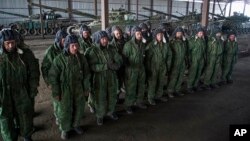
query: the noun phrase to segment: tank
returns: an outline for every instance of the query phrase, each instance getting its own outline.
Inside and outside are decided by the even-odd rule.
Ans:
[[[214,15],[214,17],[213,21],[219,23],[217,22],[221,23],[221,27],[223,32],[226,33],[231,32],[229,31],[233,31],[237,33],[238,34],[244,34],[249,33],[249,27],[247,26],[249,23],[249,21],[250,17],[244,16],[242,13],[234,12],[235,13],[231,16],[227,17],[216,14],[211,13],[209,14]]]
[[[134,25],[138,24],[138,21],[136,21],[136,16],[135,14],[125,10],[126,9],[120,8],[118,9],[113,9],[110,11],[109,12],[109,26],[117,25],[121,27],[123,29],[124,29],[126,25]],[[88,25],[92,30],[94,32],[101,29],[101,20],[95,20],[88,24]]]
[[[197,11],[191,12],[189,12],[188,15],[183,15],[179,16],[172,14],[165,13],[157,10],[152,9],[145,7],[142,8],[142,9],[153,12],[157,13],[158,14],[150,18],[151,23],[155,26],[152,27],[156,27],[159,26],[159,22],[160,23],[165,26],[167,26],[164,28],[168,29],[168,34],[171,35],[173,31],[174,31],[176,27],[181,27],[185,29],[185,33],[190,36],[194,34],[195,30],[196,29],[202,25],[200,24],[201,18],[201,14],[196,12]],[[168,16],[172,17],[172,19],[167,21],[166,16]]]

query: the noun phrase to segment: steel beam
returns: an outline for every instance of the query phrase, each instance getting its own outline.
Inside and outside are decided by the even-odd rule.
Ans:
[[[127,9],[130,13],[131,9],[131,2],[132,1],[128,0],[127,5]]]
[[[73,9],[72,4],[72,0],[68,0],[68,16],[70,20],[71,21],[73,17],[72,12],[72,7]]]
[[[109,12],[108,14],[109,9],[108,4],[108,0],[101,0],[101,16],[102,30],[104,30],[108,27],[109,21],[109,16],[108,18]]]
[[[139,6],[138,8],[139,4],[139,0],[136,0],[136,19],[138,22],[138,18],[139,10],[138,12]]]
[[[190,14],[189,13],[189,1],[187,1],[186,8],[186,15]]]
[[[209,7],[210,4],[209,3],[210,0],[205,0],[203,1],[202,12],[202,17],[201,24],[204,28],[205,27],[208,25],[208,21]]]
[[[150,0],[150,8],[153,9],[153,0]],[[153,16],[153,12],[151,10],[150,15],[151,16]]]
[[[28,12],[29,16],[33,15],[32,14],[32,7],[33,6],[29,5],[29,3],[32,3],[32,0],[27,0],[28,4]]]
[[[216,0],[213,0],[213,9],[212,13],[215,14],[215,6]],[[212,19],[214,19],[214,15],[212,15]]]
[[[172,14],[172,5],[173,1],[172,0],[168,0],[167,7],[167,14]],[[171,16],[168,16],[168,20],[172,19],[171,18]]]
[[[195,4],[195,0],[193,0],[192,5],[192,12],[194,12]]]
[[[230,3],[229,12],[229,16],[231,16],[232,3],[231,1]]]
[[[96,16],[98,15],[97,6],[97,0],[94,0],[94,12]]]
[[[43,39],[44,37],[44,27],[43,22],[44,24],[43,19],[43,18],[42,14],[43,16],[41,4],[41,0],[39,0],[40,9],[39,7],[40,11],[40,16],[41,30],[41,34]]]

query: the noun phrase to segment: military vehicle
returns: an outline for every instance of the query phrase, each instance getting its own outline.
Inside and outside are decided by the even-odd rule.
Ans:
[[[35,35],[39,35],[43,33],[46,34],[55,34],[58,29],[70,26],[78,23],[78,21],[69,19],[70,18],[61,18],[63,17],[59,14],[54,12],[56,11],[63,12],[67,13],[68,11],[69,10],[65,9],[54,7],[44,5],[40,5],[35,3],[29,3],[29,5],[39,7],[41,7],[45,9],[49,9],[51,11],[43,11],[42,15],[44,31],[41,31],[41,27],[40,14],[37,14],[29,16],[16,13],[12,13],[3,11],[0,10],[0,13],[12,15],[24,18],[23,20],[14,22],[15,23],[10,23],[10,25],[16,24],[17,28],[17,29],[23,36],[30,35],[34,36]],[[81,12],[76,10],[72,10],[72,14],[84,16],[95,19],[96,19],[100,17],[87,13]]]
[[[194,34],[196,28],[201,27],[200,20],[201,22],[201,14],[196,12],[197,11],[191,12],[190,11],[188,15],[176,16],[178,15],[169,14],[156,10],[145,7],[142,7],[142,9],[149,11],[154,12],[160,15],[160,19],[153,19],[149,20],[151,21],[153,25],[161,23],[163,25],[165,25],[168,30],[170,36],[176,27],[180,27],[184,28],[185,31],[187,35],[191,35]],[[165,16],[169,16],[173,18],[170,20],[165,19],[167,18],[161,18]]]
[[[23,20],[17,21],[14,22],[9,24],[9,26],[14,25],[18,28],[16,30],[24,36],[28,35],[32,35],[32,36],[41,34],[41,27],[40,14],[37,14],[29,16],[16,13],[7,12],[0,10],[0,13],[7,14],[20,17],[24,19]],[[73,21],[66,18],[62,18],[62,16],[61,15],[56,13],[53,11],[43,11],[42,15],[43,21],[44,30],[44,34],[53,34],[59,29],[63,27],[66,27],[72,24],[72,23],[76,23],[78,21]]]
[[[70,10],[66,9],[55,7],[39,4],[33,3],[29,3],[29,5],[39,7],[46,9],[51,9],[49,10],[61,12],[68,13],[69,11]],[[71,13],[72,11],[72,15],[73,14],[81,16],[88,17],[93,19],[97,19],[101,17],[87,13],[72,9]]]
[[[240,13],[234,12],[233,16],[231,16],[227,17],[216,14],[211,13],[209,14],[214,15],[213,23],[214,22],[220,23],[221,27],[223,32],[226,33],[231,31],[235,31],[238,35],[239,34],[249,33],[249,25],[248,27],[250,20],[249,22],[250,18],[250,17],[244,16],[244,15]]]
[[[120,26],[123,30],[124,29],[126,25],[135,25],[139,23],[136,18],[136,14],[132,12],[130,12],[126,10],[121,7],[122,8],[116,9],[111,9],[111,11],[109,11],[109,26],[116,25]],[[94,21],[88,24],[88,25],[92,30],[93,32],[101,29],[101,20],[94,20]],[[150,17],[142,14],[137,14],[140,16],[148,18]]]
[[[77,22],[75,21],[70,21],[69,19],[61,18],[62,17],[61,15],[56,13],[53,11],[43,11],[42,15],[43,21],[43,25],[44,29],[43,33],[46,34],[55,34],[55,32],[59,29],[63,27],[67,27],[68,26],[74,22]],[[21,21],[17,21],[8,25],[11,25],[16,24],[17,28],[17,29],[23,36],[30,35],[34,36],[35,35],[40,35],[42,34],[41,27],[40,14],[36,14],[36,15],[28,17]]]

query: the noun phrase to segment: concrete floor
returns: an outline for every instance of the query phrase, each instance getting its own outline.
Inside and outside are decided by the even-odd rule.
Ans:
[[[151,106],[146,110],[136,110],[135,114],[131,115],[127,115],[122,109],[122,105],[118,105],[118,112],[120,119],[117,121],[112,121],[108,119],[104,121],[104,125],[100,127],[96,125],[95,116],[86,109],[86,117],[83,121],[83,126],[87,133],[81,136],[77,135],[73,132],[70,140],[75,141],[143,141],[168,141],[225,141],[229,140],[229,124],[250,124],[250,105],[249,101],[250,97],[249,90],[250,92],[250,57],[240,58],[235,68],[233,75],[235,82],[231,85],[227,85],[220,88],[209,91],[196,92],[196,93],[173,99],[166,103],[160,103],[156,106]],[[49,141],[60,140],[60,133],[56,124],[55,126],[52,108],[49,100],[37,104],[37,110],[41,112],[41,116],[35,119],[35,123],[39,126],[40,124],[43,129],[34,134],[34,140],[44,140]],[[41,85],[40,91],[43,89],[47,95],[48,90]],[[41,94],[38,95],[38,101],[45,98],[39,98]]]
[[[167,103],[160,103],[155,106],[151,106],[146,110],[136,109],[135,115],[127,115],[122,109],[122,105],[118,105],[118,114],[120,118],[118,121],[112,121],[106,118],[103,126],[97,126],[96,123],[95,116],[89,113],[89,111],[86,107],[86,115],[82,122],[85,130],[85,134],[80,136],[72,132],[70,137],[70,141],[152,141],[225,141],[229,140],[229,124],[250,124],[250,93],[249,95],[250,88],[250,57],[246,57],[239,59],[234,71],[233,76],[235,80],[233,84],[224,86],[220,88],[209,91],[198,92],[169,100]],[[33,134],[34,141],[60,141],[60,133],[58,128],[54,121],[53,110],[50,98],[50,90],[46,87],[42,78],[41,78],[38,96],[36,98],[36,111],[40,114],[34,119],[35,125],[39,130]],[[27,40],[27,43],[32,46],[32,50],[34,50],[35,54],[41,61],[45,50],[49,44],[53,43],[53,39],[48,39],[44,40]],[[249,42],[245,43],[250,47],[249,46]]]
[[[119,121],[115,122],[108,121],[101,128],[94,125],[88,126],[87,134],[81,138],[90,141],[108,141],[112,140],[117,141],[181,141],[225,141],[229,140],[229,124],[250,124],[250,92],[250,87],[250,58],[240,59],[236,67],[234,75],[235,80],[234,84],[221,87],[221,88],[209,91],[200,92],[171,100],[167,103],[163,103],[150,107],[146,110],[137,110],[134,115],[129,116],[121,112]],[[74,141],[79,140],[79,138],[75,138]]]

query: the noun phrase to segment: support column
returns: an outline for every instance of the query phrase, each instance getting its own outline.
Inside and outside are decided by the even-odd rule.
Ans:
[[[132,1],[128,0],[127,7],[127,9],[130,13],[131,9],[131,2]]]
[[[139,2],[138,1],[140,0],[136,0],[136,19],[138,22],[138,16],[139,10],[138,12],[139,7],[138,9]]]
[[[172,14],[172,2],[174,1],[171,0],[166,1],[168,2],[167,5],[167,12],[168,14]],[[168,20],[172,19],[171,18],[171,16],[168,16]]]
[[[41,0],[39,0],[39,5],[40,13],[40,17],[41,29],[41,33],[43,39],[44,37],[44,28],[43,15],[41,5]]]
[[[192,12],[194,12],[195,4],[195,0],[193,0],[192,5]]]
[[[190,14],[189,13],[189,1],[187,1],[186,8],[186,15]]]
[[[208,21],[209,7],[209,0],[205,0],[203,1],[202,14],[202,21],[201,22],[202,26],[206,27],[208,25]]]
[[[224,16],[225,14],[222,9],[220,4],[218,0],[217,1],[218,5],[221,12],[221,15]]]
[[[97,0],[94,0],[94,13],[97,17],[98,16],[97,5]]]
[[[244,4],[243,15],[245,15],[246,4],[246,0],[244,0]]]
[[[230,17],[231,15],[231,11],[232,5],[232,1],[230,1],[229,14]]]
[[[215,14],[215,6],[216,0],[213,0],[213,9],[212,13]],[[212,19],[214,19],[214,15],[212,15]]]
[[[68,0],[68,14],[70,21],[71,21],[73,17],[72,12],[72,0]]]
[[[153,0],[150,0],[150,8],[153,9]],[[151,10],[150,12],[150,16],[153,16],[153,12]]]
[[[108,0],[101,0],[101,16],[102,30],[105,30],[108,26],[109,21],[108,12],[109,9],[108,4]]]
[[[32,0],[27,0],[28,4],[28,13],[30,17],[32,14],[32,6],[29,4],[32,3]]]

